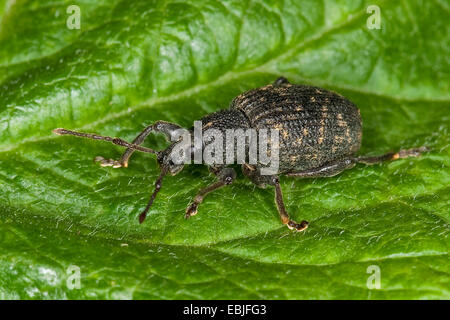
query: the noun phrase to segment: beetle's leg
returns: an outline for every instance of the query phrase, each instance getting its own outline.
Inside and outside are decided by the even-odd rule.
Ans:
[[[133,144],[142,144],[145,139],[152,131],[159,132],[165,134],[167,140],[170,141],[173,134],[176,130],[181,129],[179,125],[164,121],[158,121],[153,124],[147,127],[133,140]],[[119,161],[124,167],[128,167],[128,161],[134,151],[131,149],[127,149],[121,157]]]
[[[348,158],[349,159],[344,159],[329,163],[319,167],[301,171],[286,173],[285,175],[287,176],[305,178],[328,177],[334,176],[347,169],[353,168],[355,165],[354,159]]]
[[[277,207],[282,223],[288,226],[288,228],[293,229],[300,231],[305,230],[308,226],[308,221],[302,221],[301,223],[297,223],[291,220],[285,208],[281,189],[278,176],[262,175],[260,174],[260,170],[248,164],[242,164],[242,170],[243,174],[247,176],[255,185],[261,188],[265,188],[267,185],[271,185],[275,186],[275,200]]]
[[[165,134],[166,138],[170,141],[172,134],[176,130],[182,128],[176,124],[164,121],[158,121],[153,124],[148,126],[134,139],[132,143],[136,145],[140,145],[151,132],[160,132]],[[122,155],[119,160],[110,159],[106,159],[100,156],[95,157],[93,161],[100,162],[101,166],[111,166],[115,168],[124,167],[128,167],[128,161],[134,151],[133,149],[128,148]]]
[[[290,82],[284,77],[278,77],[280,78],[276,78],[278,79],[274,81],[273,86],[276,86],[274,87],[280,86],[284,84],[289,84]]]
[[[193,202],[190,204],[186,210],[185,218],[189,218],[197,213],[198,205],[203,202],[206,195],[213,191],[222,187],[230,184],[234,181],[236,177],[236,171],[232,168],[222,168],[221,170],[215,173],[219,180],[203,189],[200,190],[194,198]]]
[[[308,222],[304,220],[300,223],[294,222],[296,221],[291,220],[287,212],[286,211],[283,199],[281,187],[279,183],[279,179],[278,177],[274,177],[272,181],[275,187],[275,199],[282,223],[286,225],[289,229],[293,229],[298,231],[302,231],[304,230],[308,227],[309,223]]]
[[[285,175],[287,176],[305,178],[328,177],[334,176],[347,169],[353,168],[356,163],[362,163],[370,165],[409,157],[418,157],[424,152],[430,150],[426,147],[419,147],[421,148],[416,148],[401,150],[395,153],[393,152],[377,156],[361,157],[350,158],[338,160],[324,165],[320,167],[307,170],[287,173]]]
[[[352,160],[358,163],[362,163],[370,165],[373,164],[377,164],[385,161],[389,161],[406,158],[411,157],[419,157],[421,154],[430,150],[428,147],[422,146],[423,147],[409,149],[401,150],[395,153],[393,152],[378,156],[361,157],[357,157]]]

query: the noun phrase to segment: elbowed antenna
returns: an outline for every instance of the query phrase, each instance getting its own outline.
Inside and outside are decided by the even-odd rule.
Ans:
[[[117,145],[125,147],[131,149],[147,153],[158,154],[158,152],[152,149],[144,147],[131,143],[119,138],[115,138],[111,137],[88,133],[79,132],[65,129],[61,128],[58,128],[53,130],[54,133],[60,135],[71,135],[90,139],[107,141]]]

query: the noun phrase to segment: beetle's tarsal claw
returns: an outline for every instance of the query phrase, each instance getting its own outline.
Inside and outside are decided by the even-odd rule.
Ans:
[[[94,158],[94,162],[99,162],[102,167],[106,167],[111,166],[114,168],[126,167],[120,161],[112,159],[106,159],[100,156],[98,156]]]
[[[297,232],[303,231],[308,228],[309,224],[308,222],[304,220],[300,223],[296,223],[295,221],[289,220],[290,221],[286,224],[289,229],[299,231]]]
[[[198,211],[198,203],[195,203],[195,202],[188,206],[188,208],[186,210],[185,218],[188,219],[192,216],[196,215]]]
[[[423,153],[431,150],[427,147],[425,146],[421,146],[423,147],[408,149],[404,150],[400,150],[398,153],[394,154],[393,159],[401,159],[411,157],[418,157]]]

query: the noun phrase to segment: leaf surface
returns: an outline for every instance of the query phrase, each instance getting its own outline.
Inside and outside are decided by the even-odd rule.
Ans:
[[[69,299],[88,298],[151,299],[394,299],[449,299],[449,172],[450,42],[449,9],[446,1],[208,1],[81,1],[81,30],[66,28],[68,1],[16,1],[0,1],[0,298]],[[195,217],[185,221],[184,210],[197,191],[214,180],[204,166],[187,166],[178,176],[166,178],[161,191],[144,224],[139,225],[137,217],[145,205],[159,171],[152,155],[134,154],[127,169],[101,168],[91,162],[96,155],[117,159],[123,150],[105,143],[51,135],[52,128],[61,127],[84,130],[131,140],[146,126],[157,120],[171,121],[187,127],[205,114],[227,107],[234,96],[246,90],[270,83],[282,74],[292,82],[321,86],[341,93],[360,107],[364,125],[362,155],[427,145],[433,150],[423,156],[370,167],[361,165],[330,179],[281,179],[286,204],[293,219],[311,222],[306,232],[294,233],[280,224],[272,189],[257,189],[239,173],[237,182],[208,196]],[[381,9],[381,29],[368,29],[366,7],[376,3]],[[381,269],[381,289],[369,289],[367,267],[375,265]],[[67,285],[71,264],[81,268],[81,288],[71,290]],[[161,148],[166,145],[161,136],[149,137],[144,145]]]

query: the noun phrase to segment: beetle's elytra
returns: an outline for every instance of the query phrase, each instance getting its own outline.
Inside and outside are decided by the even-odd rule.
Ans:
[[[207,115],[201,119],[204,128],[215,129],[226,135],[229,129],[254,129],[258,132],[262,129],[275,129],[279,134],[278,150],[279,154],[278,169],[276,174],[262,174],[263,163],[249,161],[242,163],[242,172],[259,187],[275,186],[275,200],[282,223],[295,230],[302,231],[308,227],[308,222],[304,221],[298,223],[290,219],[286,211],[279,182],[279,176],[283,175],[302,178],[321,177],[330,177],[354,166],[358,163],[373,164],[412,156],[416,157],[428,150],[425,146],[377,156],[366,157],[354,156],[360,147],[362,135],[362,123],[359,109],[350,101],[338,94],[324,89],[311,86],[290,84],[284,77],[280,77],[272,84],[245,92],[233,99],[229,108]],[[139,222],[143,222],[157,194],[161,188],[162,179],[168,173],[175,175],[183,169],[184,164],[176,164],[172,161],[171,152],[181,141],[174,141],[166,150],[158,151],[140,146],[150,132],[161,132],[170,140],[176,130],[181,129],[179,125],[163,121],[159,121],[147,127],[130,143],[120,139],[56,128],[54,132],[61,135],[67,134],[92,139],[108,141],[127,148],[119,160],[105,159],[101,156],[94,159],[103,166],[127,167],[129,158],[135,150],[156,154],[161,173],[155,184],[155,189],[147,205],[139,217]],[[235,180],[236,174],[234,169],[224,164],[209,165],[210,171],[218,177],[216,182],[199,191],[186,210],[186,218],[196,214],[198,206],[207,194],[217,189],[230,184]],[[193,135],[193,127],[188,131]]]

